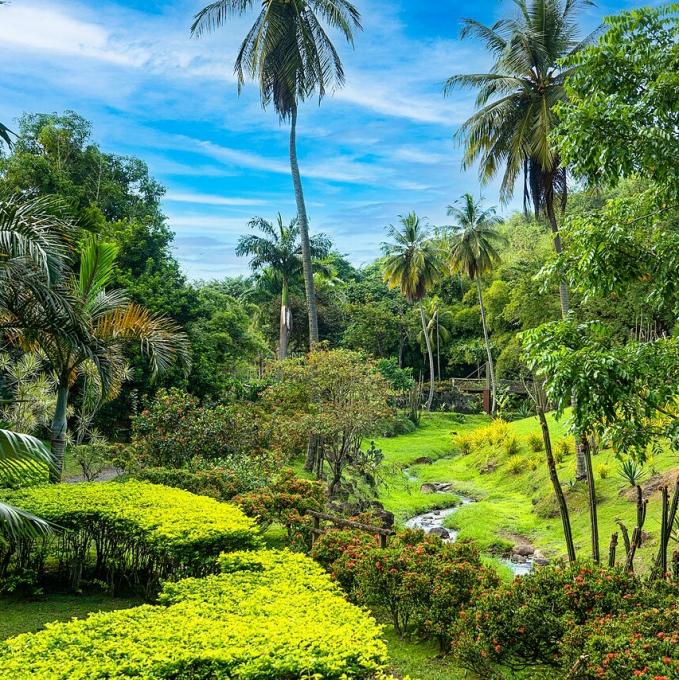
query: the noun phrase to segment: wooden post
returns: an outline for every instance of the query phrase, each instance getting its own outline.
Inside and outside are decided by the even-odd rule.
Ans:
[[[615,567],[616,559],[616,551],[618,540],[618,533],[616,532],[612,534],[611,539],[609,546],[609,556],[608,567]]]
[[[379,540],[380,548],[384,550],[387,546],[387,540],[388,538],[386,534],[381,533],[380,535],[379,533]]]
[[[312,542],[312,546],[313,546],[316,540],[316,538],[320,529],[320,518],[314,515],[313,518]]]

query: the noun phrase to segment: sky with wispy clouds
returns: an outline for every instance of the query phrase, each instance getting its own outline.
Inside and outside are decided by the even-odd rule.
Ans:
[[[148,163],[151,173],[168,188],[162,204],[175,237],[176,254],[189,278],[208,279],[247,272],[247,262],[234,256],[235,243],[253,215],[273,218],[278,211],[290,219],[295,213],[287,153],[288,131],[270,110],[262,110],[255,85],[249,85],[239,98],[232,69],[236,51],[253,17],[238,18],[216,34],[196,40],[189,37],[191,18],[202,6],[201,0],[14,0],[0,8],[0,120],[10,126],[22,112],[60,112],[71,108],[93,122],[95,140],[107,151],[138,156]],[[475,173],[461,170],[461,150],[452,135],[473,109],[473,94],[460,91],[444,99],[441,84],[452,74],[486,70],[490,60],[477,42],[458,40],[461,19],[468,16],[489,23],[512,10],[509,0],[354,0],[362,14],[363,32],[357,35],[354,50],[336,40],[346,68],[347,85],[321,102],[306,102],[300,111],[298,145],[312,232],[326,232],[356,266],[376,258],[386,225],[413,209],[434,224],[446,223],[446,206],[466,191],[482,192],[489,203],[497,203],[497,185],[492,183],[480,190]],[[604,15],[641,3],[612,0],[583,11],[583,32],[596,26]]]

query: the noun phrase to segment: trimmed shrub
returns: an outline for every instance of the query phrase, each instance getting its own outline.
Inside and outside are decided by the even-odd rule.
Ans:
[[[0,680],[61,680],[67,678],[90,680],[137,677],[149,680],[173,678],[211,678],[215,680],[284,680],[322,678],[329,680],[372,678],[381,673],[387,658],[379,627],[371,617],[342,598],[339,590],[313,561],[301,555],[265,551],[228,555],[221,561],[225,574],[167,584],[160,597],[162,605],[96,614],[84,620],[50,624],[41,632],[17,636],[0,644]]]
[[[471,433],[463,433],[458,435],[454,439],[454,443],[458,448],[462,455],[468,455],[472,453],[475,449],[477,444],[476,440]]]
[[[107,581],[111,586],[121,583],[144,586],[146,592],[151,593],[161,579],[212,573],[216,568],[216,559],[222,551],[258,547],[260,540],[254,522],[236,507],[181,490],[138,481],[70,484],[35,487],[14,492],[5,496],[9,502],[50,521],[62,528],[61,532],[38,542],[28,540],[8,547],[0,562],[21,570],[28,564],[42,564],[46,556],[55,564],[61,579],[66,579],[75,589],[84,575]]]
[[[600,463],[596,469],[600,479],[605,479],[609,476],[610,472],[610,466],[604,463]]]
[[[507,456],[515,456],[520,453],[521,448],[520,443],[517,437],[513,435],[507,437],[504,443],[504,451]]]
[[[134,471],[131,475],[136,479],[166,486],[183,489],[192,493],[211,497],[223,501],[231,500],[234,496],[251,491],[263,485],[265,481],[265,470],[258,465],[244,465],[236,467],[218,467],[194,470],[179,468],[145,468]]]

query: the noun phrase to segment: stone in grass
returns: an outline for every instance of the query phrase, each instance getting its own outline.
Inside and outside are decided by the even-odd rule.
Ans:
[[[442,527],[435,527],[428,532],[430,535],[437,536],[442,539],[446,540],[450,538],[450,533],[446,528]]]
[[[429,457],[425,456],[417,458],[414,462],[414,464],[423,465],[427,464],[431,464],[433,463],[433,459]]]
[[[420,492],[428,494],[437,492],[437,487],[435,484],[431,483],[423,483],[420,488]]]
[[[535,554],[535,548],[528,544],[520,544],[514,546],[512,550],[513,554],[526,557]]]

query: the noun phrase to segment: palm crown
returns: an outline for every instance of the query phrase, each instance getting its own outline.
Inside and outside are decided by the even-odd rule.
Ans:
[[[505,237],[497,231],[496,227],[502,220],[496,214],[495,208],[482,209],[480,200],[476,201],[472,195],[468,193],[461,198],[461,208],[451,204],[448,209],[448,215],[456,218],[456,225],[454,225],[449,254],[451,268],[456,271],[463,272],[473,280],[491,269],[495,263],[500,260],[500,247],[506,243]]]
[[[279,212],[275,224],[260,217],[253,218],[248,224],[249,228],[259,230],[263,236],[252,234],[240,237],[236,247],[236,255],[241,256],[251,256],[250,265],[253,270],[260,270],[266,267],[270,267],[275,276],[289,281],[301,274],[303,266],[299,224],[296,217],[286,226]],[[310,238],[311,257],[316,258],[326,257],[330,249],[330,240],[325,234],[319,234]]]
[[[458,86],[478,88],[476,103],[478,110],[461,127],[458,134],[465,141],[464,168],[470,167],[478,161],[481,180],[486,183],[504,166],[501,188],[501,200],[506,201],[510,199],[519,174],[524,173],[524,208],[531,199],[536,215],[544,206],[546,192],[560,192],[565,196],[565,172],[559,165],[559,159],[550,141],[550,134],[555,125],[554,105],[565,98],[564,82],[570,71],[559,69],[559,61],[581,48],[587,41],[578,40],[574,14],[583,5],[592,4],[587,0],[514,0],[518,10],[518,18],[501,20],[489,27],[471,19],[465,19],[461,37],[474,36],[483,40],[495,60],[491,72],[453,76],[445,83],[446,94]]]
[[[316,93],[321,99],[329,89],[344,84],[344,70],[338,54],[323,26],[323,21],[332,29],[339,30],[349,43],[353,45],[353,30],[361,28],[359,13],[355,6],[346,0],[263,0],[255,21],[239,50],[234,70],[237,76],[240,90],[248,77],[258,81],[263,105],[272,104],[281,118],[287,119],[299,103]],[[223,26],[231,15],[244,15],[256,5],[255,0],[219,0],[203,8],[195,17],[191,29],[193,35],[199,36]]]
[[[420,301],[439,278],[442,272],[439,248],[431,238],[429,230],[414,212],[400,218],[400,228],[393,225],[388,226],[388,235],[393,241],[382,245],[385,256],[383,264],[384,277],[390,288],[398,288],[409,302]]]

